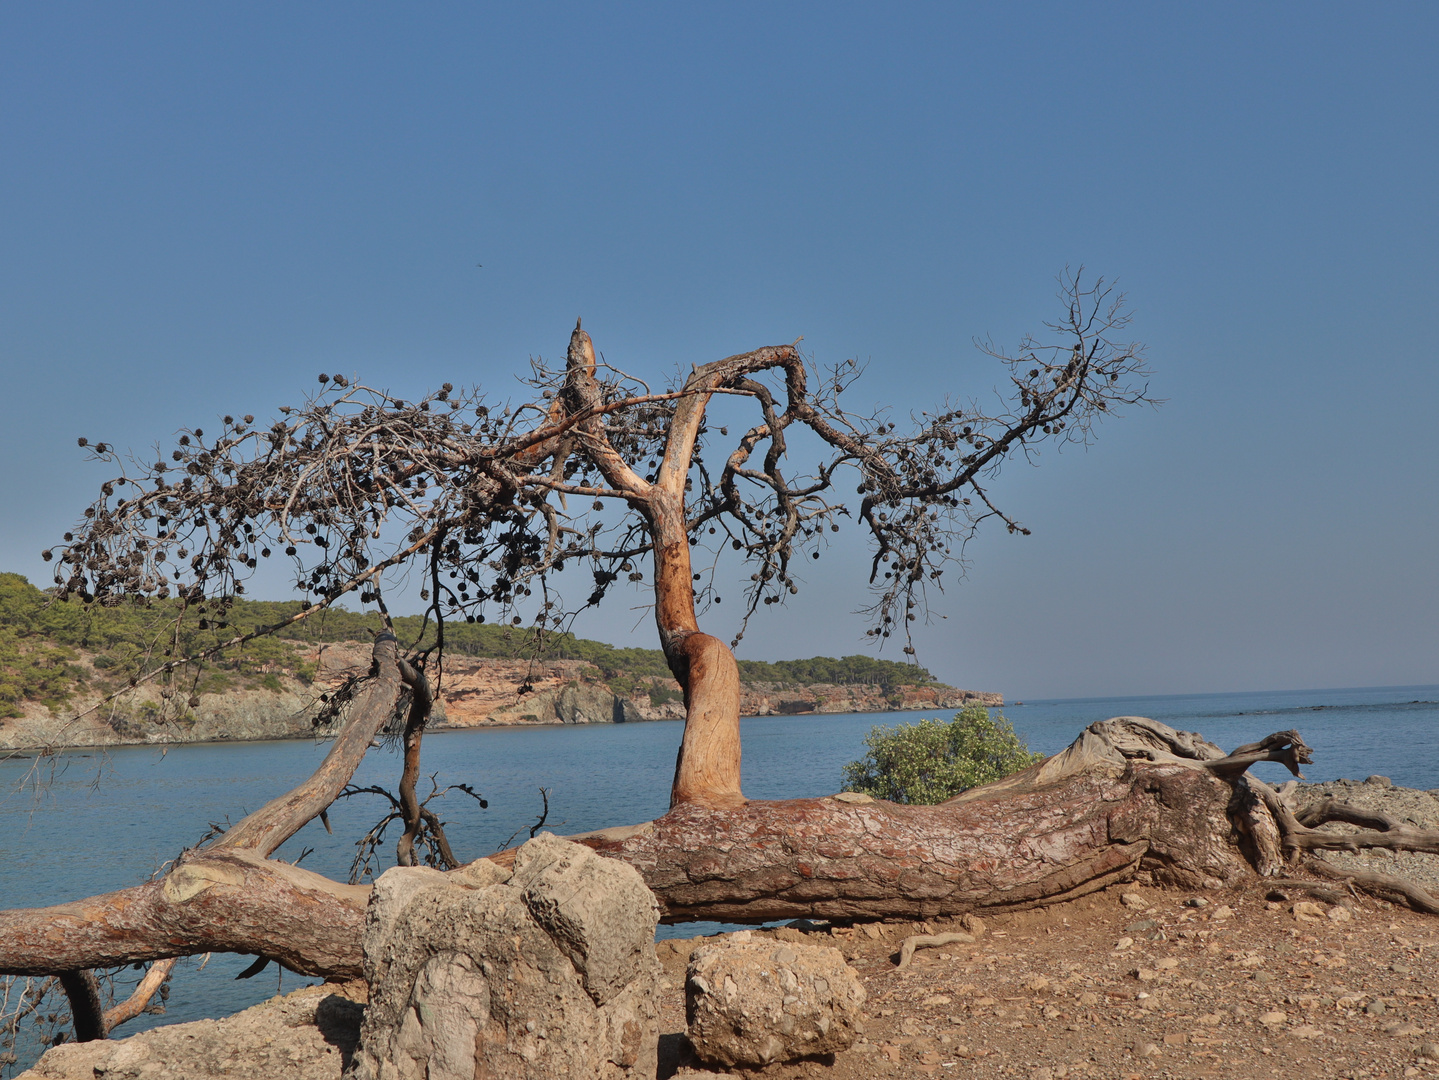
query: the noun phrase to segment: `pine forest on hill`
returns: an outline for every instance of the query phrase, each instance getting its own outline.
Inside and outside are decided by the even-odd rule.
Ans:
[[[19,716],[27,699],[58,711],[76,694],[112,692],[159,663],[170,649],[187,656],[237,635],[278,622],[299,610],[302,603],[235,599],[223,622],[190,619],[177,628],[175,599],[110,606],[57,603],[19,574],[0,572],[0,717]],[[315,666],[302,655],[302,645],[372,640],[379,627],[378,617],[333,608],[269,636],[258,637],[191,671],[184,683],[198,693],[216,693],[235,688],[279,688],[277,671],[309,682]],[[741,678],[746,684],[765,683],[783,687],[823,683],[839,685],[878,685],[887,693],[898,687],[934,683],[933,675],[917,665],[859,656],[773,661],[739,660]],[[631,691],[639,679],[670,676],[659,649],[621,648],[567,634],[546,634],[544,658],[582,660],[596,666],[616,694]],[[446,624],[445,647],[452,655],[521,660],[535,654],[535,636],[527,630],[477,623]],[[424,635],[423,646],[432,643],[434,628],[417,615],[394,619],[396,635],[408,644]],[[86,653],[90,669],[79,663]]]

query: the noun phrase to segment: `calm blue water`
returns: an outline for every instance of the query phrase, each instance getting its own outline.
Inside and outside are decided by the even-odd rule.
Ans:
[[[275,742],[76,752],[53,762],[0,761],[0,907],[54,903],[136,884],[201,837],[210,822],[234,821],[307,777],[328,749],[327,743]],[[664,812],[682,723],[660,723],[434,733],[425,740],[424,768],[442,783],[469,782],[490,802],[487,811],[455,792],[439,806],[457,855],[468,860],[494,851],[539,813],[541,784],[550,789],[549,829],[564,834],[653,819]],[[1093,721],[1117,715],[1145,715],[1202,734],[1226,749],[1292,727],[1316,750],[1310,780],[1383,774],[1404,786],[1439,789],[1439,686],[1029,702],[1002,710],[1033,749],[1053,754]],[[815,797],[840,790],[842,765],[863,755],[863,738],[873,726],[913,722],[926,713],[747,719],[743,721],[744,791],[755,798]],[[136,1020],[124,1030],[230,1012],[272,995],[278,984],[274,966],[247,983],[233,980],[250,958],[215,955],[201,973],[197,959],[178,970],[167,1017]],[[312,822],[277,855],[292,860],[311,848],[302,865],[343,880],[348,874],[354,842],[384,811],[380,798],[363,796],[339,802],[330,813],[334,836]],[[395,752],[375,749],[357,772],[355,783],[393,786],[401,766]],[[1288,777],[1280,765],[1260,765],[1258,776],[1278,781]],[[280,985],[292,990],[306,981],[288,974]],[[694,924],[661,933],[700,933]]]

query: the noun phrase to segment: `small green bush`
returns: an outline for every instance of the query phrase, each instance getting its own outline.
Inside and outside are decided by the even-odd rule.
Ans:
[[[866,757],[844,766],[845,789],[900,803],[937,804],[966,790],[1001,778],[1043,759],[1044,755],[1031,752],[1002,713],[991,719],[987,709],[978,705],[965,708],[948,723],[929,719],[894,727],[875,726],[866,738]]]

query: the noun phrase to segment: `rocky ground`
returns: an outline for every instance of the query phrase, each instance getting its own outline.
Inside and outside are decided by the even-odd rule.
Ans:
[[[897,952],[908,934],[964,931],[959,923],[872,925],[811,932],[786,928],[762,933],[841,946],[863,979],[868,996],[865,1040],[831,1061],[775,1066],[747,1075],[752,1080],[943,1076],[1025,1078],[1384,1077],[1439,1076],[1439,919],[1363,899],[1295,911],[1296,901],[1266,901],[1264,892],[1198,897],[1150,888],[1123,887],[1054,908],[985,920],[975,941],[917,952],[908,970],[898,970]],[[674,1080],[716,1076],[683,1059],[678,1035],[684,1030],[682,973],[690,942],[676,942],[660,950],[672,985],[663,1016]]]
[[[831,1059],[776,1066],[742,1074],[748,1080],[861,1080],[875,1077],[1107,1078],[1105,1079],[1439,1077],[1439,919],[1362,898],[1294,910],[1304,900],[1266,901],[1264,890],[1200,897],[1153,888],[1124,886],[1049,909],[983,920],[973,942],[917,951],[907,971],[896,966],[902,941],[912,933],[965,932],[960,922],[759,930],[754,936],[840,946],[862,978],[868,997],[864,1041]],[[316,1008],[335,988],[362,998],[363,985],[303,991],[229,1019],[163,1028],[125,1043],[59,1048],[31,1077],[289,1076],[338,1078],[359,1018],[330,1002],[322,1033],[278,1038],[264,1025],[300,1028],[297,1008]],[[685,1048],[684,971],[690,950],[706,939],[661,942],[659,953],[667,975],[661,1018],[661,1080],[716,1080],[729,1074],[697,1066]]]

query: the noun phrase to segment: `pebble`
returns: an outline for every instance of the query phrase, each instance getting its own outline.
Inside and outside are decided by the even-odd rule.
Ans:
[[[1135,1046],[1134,1051],[1136,1056],[1144,1058],[1158,1055],[1160,1051],[1158,1046],[1152,1042],[1141,1042]]]
[[[1291,1034],[1298,1038],[1310,1040],[1320,1037],[1323,1033],[1321,1029],[1310,1025],[1302,1025],[1291,1030]]]
[[[1431,1042],[1425,1042],[1419,1046],[1417,1052],[1419,1056],[1433,1060],[1439,1060],[1439,1043]]]
[[[1184,906],[1194,908],[1202,908],[1208,906],[1209,900],[1202,897],[1192,897],[1184,900]]]
[[[1115,948],[1116,951],[1121,951],[1130,948],[1134,943],[1132,937],[1123,937],[1116,943]]]
[[[1281,1011],[1273,1011],[1262,1014],[1258,1018],[1260,1023],[1270,1027],[1274,1027],[1286,1023],[1288,1019],[1287,1014]]]
[[[1419,1034],[1424,1030],[1417,1025],[1412,1023],[1398,1023],[1385,1026],[1384,1030],[1386,1034],[1396,1037],[1407,1037]]]
[[[1325,917],[1326,913],[1324,908],[1318,904],[1311,901],[1301,901],[1295,903],[1291,909],[1296,921],[1313,921]]]
[[[1221,905],[1212,912],[1210,916],[1211,921],[1223,921],[1231,918],[1235,915],[1233,909],[1228,905]]]
[[[1364,1007],[1364,1011],[1371,1016],[1379,1016],[1384,1014],[1386,1010],[1383,1001],[1376,999],[1371,1001]]]
[[[1327,917],[1332,921],[1336,923],[1342,923],[1352,921],[1352,913],[1346,908],[1341,905],[1336,905],[1327,911]]]
[[[1141,910],[1148,908],[1150,904],[1140,894],[1131,892],[1122,894],[1120,898],[1122,904],[1132,909]]]

